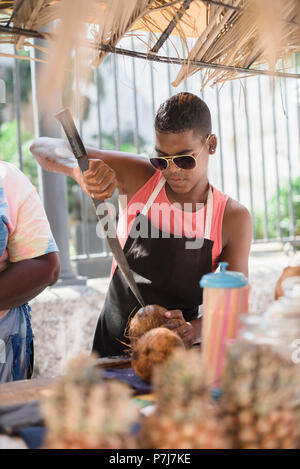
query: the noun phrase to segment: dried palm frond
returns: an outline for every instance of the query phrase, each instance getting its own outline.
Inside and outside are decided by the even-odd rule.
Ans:
[[[121,0],[115,0],[109,3],[106,2],[106,7],[102,11],[102,15],[99,15],[97,23],[97,30],[94,36],[94,41],[98,44],[113,46],[117,44],[127,31],[129,31],[136,21],[146,13],[153,3],[158,3],[153,0],[130,0],[125,3]],[[97,66],[103,61],[107,54],[108,53],[100,52],[99,56],[94,61],[94,65]]]
[[[102,0],[25,0],[0,1],[0,25],[1,43],[14,43],[17,49],[21,49],[26,37],[44,37],[49,48],[48,63],[41,80],[42,95],[47,106],[51,103],[62,85],[68,78],[68,72],[76,50],[77,74],[77,82],[82,83],[87,80],[91,65],[98,66],[111,51],[117,52],[116,47],[120,40],[128,34],[140,36],[141,30],[146,31],[145,38],[140,41],[145,44],[145,53],[132,51],[132,57],[138,57],[165,62],[166,58],[160,54],[156,55],[159,48],[172,33],[180,38],[183,52],[180,58],[177,48],[173,47],[178,58],[169,57],[169,62],[179,63],[181,68],[172,86],[177,86],[188,77],[205,67],[202,85],[221,83],[238,77],[250,68],[261,66],[272,74],[280,60],[293,53],[300,51],[300,0],[225,0],[219,1],[203,0]],[[49,30],[50,23],[54,26]],[[146,39],[150,32],[150,39]]]
[[[200,36],[191,50],[188,58],[189,60],[206,61],[209,54],[210,47],[214,47],[213,54],[215,50],[214,45],[224,33],[226,34],[226,24],[230,21],[232,22],[237,19],[238,13],[232,10],[228,9],[219,8],[210,19],[207,27]],[[173,83],[173,86],[177,86],[190,75],[199,70],[199,67],[191,66],[188,64],[182,67]],[[242,2],[242,0],[233,0],[233,6],[239,6]]]
[[[227,9],[222,7],[214,8],[214,15],[210,14],[208,25],[191,50],[188,59],[201,62],[213,62],[222,65],[230,65],[237,68],[248,68],[255,64],[261,63],[268,66],[270,71],[274,71],[279,59],[300,50],[300,2],[296,0],[231,0],[228,4],[238,8],[234,10]],[[213,84],[235,78],[239,73],[217,70],[207,69],[202,84],[202,88],[213,80]],[[201,67],[187,63],[183,65],[172,85],[177,86],[188,76],[199,71]]]
[[[83,41],[86,41],[87,25],[86,21],[91,17],[94,6],[96,2],[93,0],[87,0],[83,2],[80,0],[61,0],[58,5],[57,15],[61,21],[56,25],[55,34],[56,40],[50,45],[48,64],[41,71],[39,82],[39,94],[41,101],[41,108],[52,107],[52,103],[56,102],[55,97],[61,94],[63,84],[67,78],[70,67],[75,53],[77,66],[76,69],[76,78],[78,83],[84,82],[87,75],[88,59],[91,58],[91,52],[87,47],[84,54],[81,48]],[[52,108],[51,112],[57,112],[58,108]],[[76,109],[80,109],[80,103],[77,102]],[[75,92],[74,95],[77,99],[80,95]],[[78,113],[76,117],[80,117]]]
[[[177,5],[173,4],[164,9],[165,0],[121,0],[88,0],[84,3],[79,0],[61,0],[57,8],[57,14],[61,21],[55,32],[56,39],[50,52],[49,65],[45,69],[41,81],[40,96],[44,97],[45,106],[49,107],[51,100],[59,91],[59,87],[65,78],[65,73],[72,55],[72,51],[76,50],[79,64],[77,78],[79,84],[85,83],[91,65],[98,66],[109,52],[99,50],[97,46],[101,44],[110,48],[114,47],[126,33],[130,31],[139,19],[149,24],[148,16],[155,9],[160,8],[159,13],[167,24],[174,18],[179,10]],[[185,42],[185,36],[183,25],[189,23],[190,28],[195,21],[194,17],[183,14],[182,18],[186,23],[178,25],[177,30]],[[94,50],[87,47],[89,38],[95,46]],[[163,24],[159,28],[163,33]],[[83,107],[77,104],[77,108]],[[90,25],[89,30],[86,25]]]
[[[14,0],[14,9],[9,23],[13,22],[15,28],[23,28],[29,30],[38,30],[57,18],[59,0]],[[15,39],[16,48],[19,49],[22,47],[25,38],[24,36],[20,36]]]

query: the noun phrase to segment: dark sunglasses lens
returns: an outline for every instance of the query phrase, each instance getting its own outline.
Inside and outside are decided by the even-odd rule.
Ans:
[[[165,170],[167,167],[167,161],[163,159],[157,158],[150,158],[150,161],[151,163],[156,169],[161,170]]]
[[[196,165],[196,161],[195,160],[192,156],[188,156],[179,156],[173,159],[174,162],[179,168],[187,170],[193,169]]]

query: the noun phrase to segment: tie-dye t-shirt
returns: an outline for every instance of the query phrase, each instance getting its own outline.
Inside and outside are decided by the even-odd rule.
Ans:
[[[37,257],[52,252],[59,251],[53,237],[51,231],[45,212],[38,194],[36,190],[29,180],[18,168],[11,164],[6,162],[0,161],[0,272],[6,269],[9,263],[14,263],[20,261]],[[0,311],[0,317],[4,315],[8,311]]]

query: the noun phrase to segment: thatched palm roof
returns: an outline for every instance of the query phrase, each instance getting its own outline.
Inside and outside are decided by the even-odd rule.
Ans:
[[[48,83],[62,79],[64,67],[71,52],[75,48],[85,47],[85,53],[80,56],[86,65],[99,65],[107,54],[111,52],[154,60],[181,63],[181,69],[172,85],[177,86],[190,75],[205,67],[205,72],[202,87],[208,83],[215,84],[244,75],[259,73],[284,75],[279,67],[283,59],[300,50],[300,0],[294,0],[163,0],[16,0],[12,1],[0,1],[0,10],[2,14],[0,21],[1,43],[15,43],[17,49],[28,43],[28,38],[33,37],[45,38],[45,44],[53,45],[49,57]],[[136,34],[137,31],[146,31],[152,35],[151,42],[144,40],[144,53],[117,48],[120,39],[129,34]],[[184,56],[170,57],[163,53],[165,41],[174,34],[180,36],[183,46]],[[58,19],[54,30],[47,30],[47,24]]]

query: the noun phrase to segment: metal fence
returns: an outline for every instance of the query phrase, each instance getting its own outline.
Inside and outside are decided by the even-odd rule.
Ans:
[[[85,143],[102,148],[125,150],[129,148],[136,153],[149,153],[154,142],[153,121],[158,105],[174,93],[185,90],[199,94],[207,103],[212,113],[213,131],[218,136],[218,153],[210,163],[209,176],[212,184],[247,206],[253,218],[253,243],[265,243],[277,241],[295,246],[300,240],[300,99],[299,82],[295,79],[281,79],[274,84],[268,77],[251,77],[226,83],[223,87],[217,84],[214,88],[206,88],[200,93],[202,73],[195,74],[178,88],[173,88],[170,84],[179,69],[176,65],[147,63],[136,59],[110,55],[94,73],[94,80],[90,87],[88,118],[79,123],[81,134]],[[111,257],[105,242],[96,237],[95,222],[89,215],[89,199],[81,192],[80,199],[80,217],[75,228],[76,234],[71,236],[76,248],[71,257],[76,263],[94,262],[97,273],[100,260],[111,262]],[[18,60],[14,60],[14,92],[17,127],[17,134],[20,168],[23,169],[21,132],[21,118],[20,81]],[[298,73],[297,56],[290,66]],[[133,39],[129,38],[131,47],[140,47]]]

